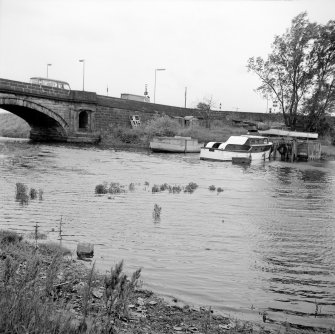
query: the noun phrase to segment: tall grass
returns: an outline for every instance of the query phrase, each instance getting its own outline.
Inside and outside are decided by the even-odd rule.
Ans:
[[[25,333],[44,334],[55,333],[59,334],[68,333],[114,333],[114,324],[121,318],[128,315],[128,305],[133,292],[138,285],[141,272],[140,269],[134,272],[129,280],[123,272],[123,261],[116,265],[111,271],[110,275],[105,276],[103,287],[104,308],[92,313],[91,304],[91,294],[94,284],[101,284],[101,279],[97,281],[93,265],[84,281],[84,287],[74,295],[72,300],[71,295],[77,280],[73,275],[71,265],[64,260],[62,251],[47,244],[41,244],[36,252],[32,244],[26,243],[16,232],[0,231],[0,246],[5,258],[0,260],[0,333]],[[78,303],[78,295],[80,304],[79,313],[75,318],[71,310],[73,303]]]

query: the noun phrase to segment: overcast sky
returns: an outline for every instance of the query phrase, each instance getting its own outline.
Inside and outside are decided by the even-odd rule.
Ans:
[[[142,95],[147,84],[152,103],[154,96],[155,68],[163,68],[167,70],[157,72],[156,91],[156,103],[184,106],[185,87],[187,87],[187,107],[195,107],[198,102],[212,98],[218,109],[221,102],[222,110],[237,110],[251,112],[265,112],[267,103],[254,91],[259,82],[255,75],[246,71],[247,58],[254,56],[266,56],[270,51],[274,36],[283,34],[290,25],[292,18],[306,10],[310,20],[324,23],[335,18],[335,0],[293,1],[259,1],[187,0],[151,1],[133,0],[0,0],[0,78],[29,82],[31,76],[47,76],[47,63],[53,64],[49,67],[49,77],[66,81],[76,90],[82,90],[83,65],[78,59],[85,59],[85,89],[107,96],[107,85],[109,96],[120,97],[121,92]]]

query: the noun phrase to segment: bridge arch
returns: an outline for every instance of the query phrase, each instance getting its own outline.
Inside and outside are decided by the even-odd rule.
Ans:
[[[31,127],[30,138],[34,140],[51,140],[66,141],[69,133],[69,126],[65,120],[60,115],[49,109],[39,104],[24,99],[9,97],[0,97],[0,108],[1,108],[10,112],[25,120],[29,125]]]

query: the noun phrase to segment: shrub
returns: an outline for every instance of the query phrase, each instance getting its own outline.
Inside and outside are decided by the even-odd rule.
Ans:
[[[130,192],[131,191],[134,191],[135,189],[135,184],[134,183],[130,183],[128,188]]]
[[[15,232],[10,231],[6,231],[0,230],[0,244],[15,244],[22,241],[23,237],[17,233]]]
[[[216,189],[215,185],[211,185],[210,187],[209,185],[209,190],[211,191],[215,191]]]
[[[140,143],[141,141],[141,134],[139,130],[138,129],[124,128],[120,128],[122,127],[118,128],[117,129],[115,135],[121,142],[129,144],[133,144]]]
[[[218,186],[217,191],[219,193],[224,191],[223,188],[219,187]]]
[[[144,130],[147,135],[149,139],[155,136],[173,136],[177,135],[180,130],[180,126],[178,122],[168,116],[164,115],[165,116],[159,116],[155,117],[147,122],[145,125]]]

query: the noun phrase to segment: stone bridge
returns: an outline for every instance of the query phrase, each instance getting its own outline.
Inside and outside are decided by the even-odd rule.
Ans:
[[[128,118],[132,115],[139,115],[143,122],[153,117],[153,115],[186,116],[192,115],[199,116],[199,110],[128,100],[112,97],[98,95],[93,92],[60,89],[28,83],[4,79],[0,79],[0,107],[24,119],[31,126],[30,139],[37,141],[54,141],[94,143],[98,141],[103,135],[110,132],[111,128],[119,126],[131,126]],[[252,119],[250,113],[217,112],[215,118],[228,120],[233,117],[241,119]],[[259,118],[268,114],[256,114]]]

